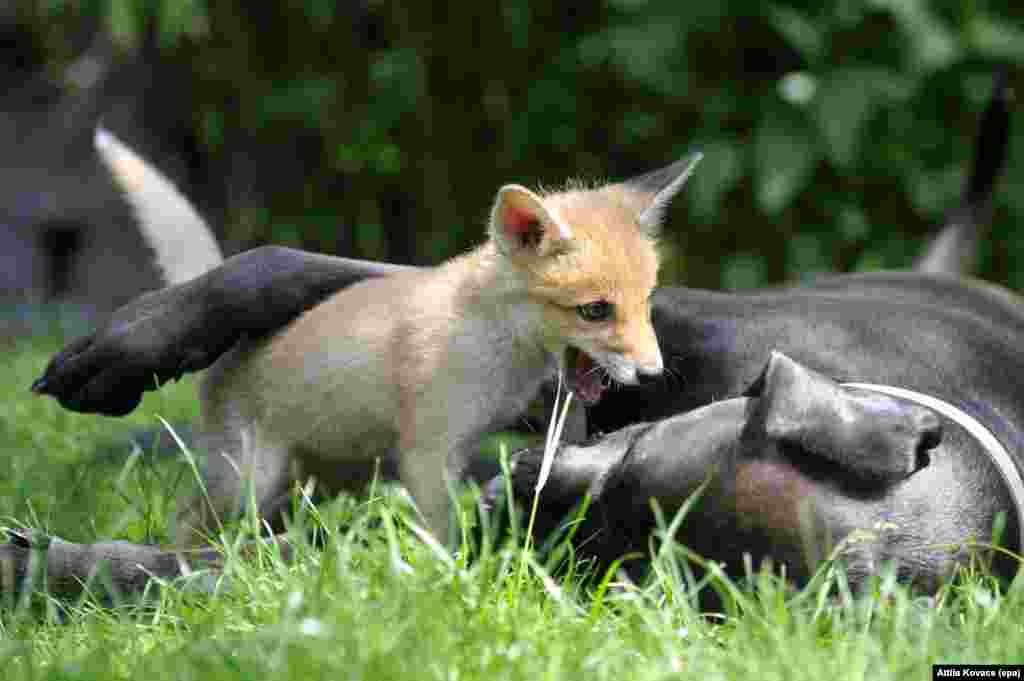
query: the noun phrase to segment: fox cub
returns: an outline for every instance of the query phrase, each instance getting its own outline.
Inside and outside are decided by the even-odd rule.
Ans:
[[[667,203],[679,191],[701,156],[695,153],[663,169],[626,182],[591,188],[572,186],[559,192],[537,193],[516,184],[500,188],[490,214],[488,239],[479,247],[432,269],[369,280],[342,290],[271,337],[241,343],[211,367],[203,381],[199,446],[210,455],[205,478],[206,498],[195,500],[179,517],[179,537],[194,541],[216,527],[215,516],[235,514],[252,497],[261,516],[277,527],[294,481],[314,477],[321,492],[358,491],[372,478],[378,456],[390,460],[436,538],[448,540],[449,482],[457,479],[482,434],[515,420],[547,380],[563,371],[570,389],[587,405],[598,401],[612,380],[627,384],[662,373],[662,359],[651,321],[649,304],[658,268],[654,239]]]

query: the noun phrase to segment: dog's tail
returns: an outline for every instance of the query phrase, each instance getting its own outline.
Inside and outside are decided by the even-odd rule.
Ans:
[[[143,235],[153,251],[166,286],[187,281],[219,265],[224,258],[209,227],[192,205],[178,190],[171,181],[106,129],[100,127],[95,134],[95,146],[100,158],[111,174],[135,212]]]
[[[1009,84],[1009,69],[997,73],[991,98],[981,118],[975,144],[975,153],[964,191],[963,204],[949,215],[941,230],[930,242],[924,254],[915,264],[914,269],[919,272],[967,275],[974,269],[977,254],[977,246],[985,226],[991,219],[992,194],[1005,166],[1010,128],[1010,102],[1013,94]]]

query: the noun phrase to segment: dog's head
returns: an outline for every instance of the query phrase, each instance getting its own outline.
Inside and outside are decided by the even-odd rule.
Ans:
[[[612,560],[630,551],[644,551],[656,521],[651,509],[652,499],[669,517],[706,484],[701,498],[683,524],[681,540],[706,558],[741,564],[742,555],[773,556],[802,570],[806,565],[806,540],[827,542],[850,528],[835,524],[837,508],[848,499],[861,510],[884,497],[928,463],[927,452],[941,441],[940,419],[933,412],[915,404],[878,393],[846,387],[780,353],[773,353],[762,372],[742,397],[722,401],[651,424],[635,424],[587,445],[561,447],[541,499],[541,512],[560,516],[588,492],[594,498],[588,521],[576,534],[603,560]],[[512,490],[523,502],[532,497],[543,454],[539,449],[520,452],[514,465]],[[559,522],[544,522],[544,527],[557,527]]]

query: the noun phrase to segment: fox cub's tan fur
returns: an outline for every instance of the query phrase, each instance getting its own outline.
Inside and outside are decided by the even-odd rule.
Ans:
[[[197,500],[179,519],[181,538],[215,528],[210,512],[232,515],[251,492],[261,515],[275,525],[292,483],[314,475],[322,491],[358,490],[371,478],[377,456],[393,456],[400,477],[435,536],[445,541],[448,535],[448,481],[457,478],[481,435],[516,418],[545,382],[561,368],[584,403],[598,400],[607,384],[605,378],[635,384],[638,374],[658,375],[663,363],[650,319],[649,298],[656,281],[657,261],[653,237],[667,202],[679,190],[700,156],[692,155],[664,169],[624,183],[538,194],[516,184],[502,187],[490,215],[489,238],[480,247],[430,270],[365,281],[339,292],[271,338],[241,344],[212,367],[203,381],[200,446],[210,454],[205,483],[211,504]]]

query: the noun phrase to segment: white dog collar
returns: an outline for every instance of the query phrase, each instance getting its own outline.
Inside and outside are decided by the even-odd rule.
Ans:
[[[992,432],[975,418],[954,405],[935,397],[904,388],[878,384],[850,382],[841,384],[847,387],[857,388],[874,391],[910,401],[928,408],[953,421],[962,427],[982,445],[996,465],[1013,498],[1019,531],[1018,550],[1024,551],[1024,484],[1020,472],[1009,453]]]

